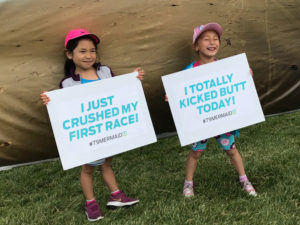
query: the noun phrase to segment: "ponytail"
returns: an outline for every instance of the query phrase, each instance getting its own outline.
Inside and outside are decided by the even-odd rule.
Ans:
[[[64,75],[67,76],[65,77],[70,76],[75,73],[75,71],[76,67],[73,61],[74,60],[66,59],[64,67]]]

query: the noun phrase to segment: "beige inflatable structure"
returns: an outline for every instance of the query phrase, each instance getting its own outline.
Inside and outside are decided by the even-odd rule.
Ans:
[[[100,36],[101,42],[99,51],[102,64],[109,65],[116,75],[131,72],[136,67],[141,66],[147,72],[143,84],[151,114],[157,134],[175,131],[168,104],[164,102],[164,92],[160,76],[181,70],[196,58],[192,46],[193,27],[210,22],[216,22],[222,25],[223,29],[220,52],[218,57],[222,58],[245,52],[254,73],[254,78],[265,114],[275,114],[300,109],[300,74],[299,70],[300,52],[300,2],[295,0],[282,1],[276,0],[226,0],[221,1],[211,0],[131,0],[125,1],[103,0],[65,0],[61,1],[29,0],[1,0],[0,5],[0,116],[0,166],[29,162],[57,157],[57,151],[46,109],[41,103],[39,95],[43,90],[53,90],[58,88],[59,82],[63,77],[63,66],[64,62],[63,45],[65,35],[70,29],[84,28]]]

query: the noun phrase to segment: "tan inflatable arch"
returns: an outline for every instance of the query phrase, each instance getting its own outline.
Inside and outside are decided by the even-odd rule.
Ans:
[[[139,0],[122,1],[100,0],[67,0],[63,1],[27,0],[1,0],[0,5],[0,69],[0,166],[29,162],[57,157],[57,151],[45,107],[41,105],[39,98],[40,91],[57,89],[60,80],[63,76],[63,43],[65,34],[72,28],[85,28],[101,37],[100,54],[101,62],[110,66],[116,74],[126,73],[141,65],[147,73],[144,86],[153,121],[158,134],[175,131],[168,104],[163,101],[164,92],[160,76],[181,70],[195,58],[191,45],[193,28],[198,25],[210,22],[217,22],[223,26],[223,33],[219,58],[246,52],[250,64],[254,72],[255,81],[265,114],[276,114],[300,109],[300,74],[299,70],[300,50],[300,2],[295,0],[284,1],[274,0],[224,0],[220,1],[196,0],[161,0],[157,1]]]

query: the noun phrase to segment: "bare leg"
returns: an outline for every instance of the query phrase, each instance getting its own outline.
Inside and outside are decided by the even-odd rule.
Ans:
[[[194,173],[196,169],[197,163],[197,161],[200,157],[202,153],[202,151],[195,151],[191,150],[189,153],[186,163],[186,180],[188,181],[192,181],[193,179]]]
[[[94,167],[87,165],[83,165],[82,167],[80,179],[81,186],[85,197],[88,200],[90,200],[94,198],[93,187],[93,180],[92,178]]]
[[[230,158],[232,163],[239,175],[240,176],[246,175],[245,174],[245,172],[243,162],[241,157],[237,149],[235,148],[232,149],[227,151],[226,149],[225,151]]]
[[[105,163],[100,166],[100,168],[102,176],[103,179],[108,188],[109,188],[110,192],[113,192],[119,189],[116,181],[115,176],[110,164],[111,164],[112,158],[110,157],[111,158],[106,158]]]

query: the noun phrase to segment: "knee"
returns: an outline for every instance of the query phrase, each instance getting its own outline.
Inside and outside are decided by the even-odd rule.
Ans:
[[[82,166],[82,168],[81,173],[87,175],[91,176],[93,174],[94,168],[94,167],[87,165],[86,165]]]
[[[105,170],[106,168],[110,168],[111,166],[111,162],[112,158],[106,158],[105,161],[100,167],[101,170]]]
[[[195,160],[197,160],[201,157],[202,151],[191,151],[190,153],[190,157],[194,159]]]
[[[229,157],[234,157],[237,153],[238,155],[238,152],[236,148],[231,148],[233,149],[227,150],[225,151]]]

